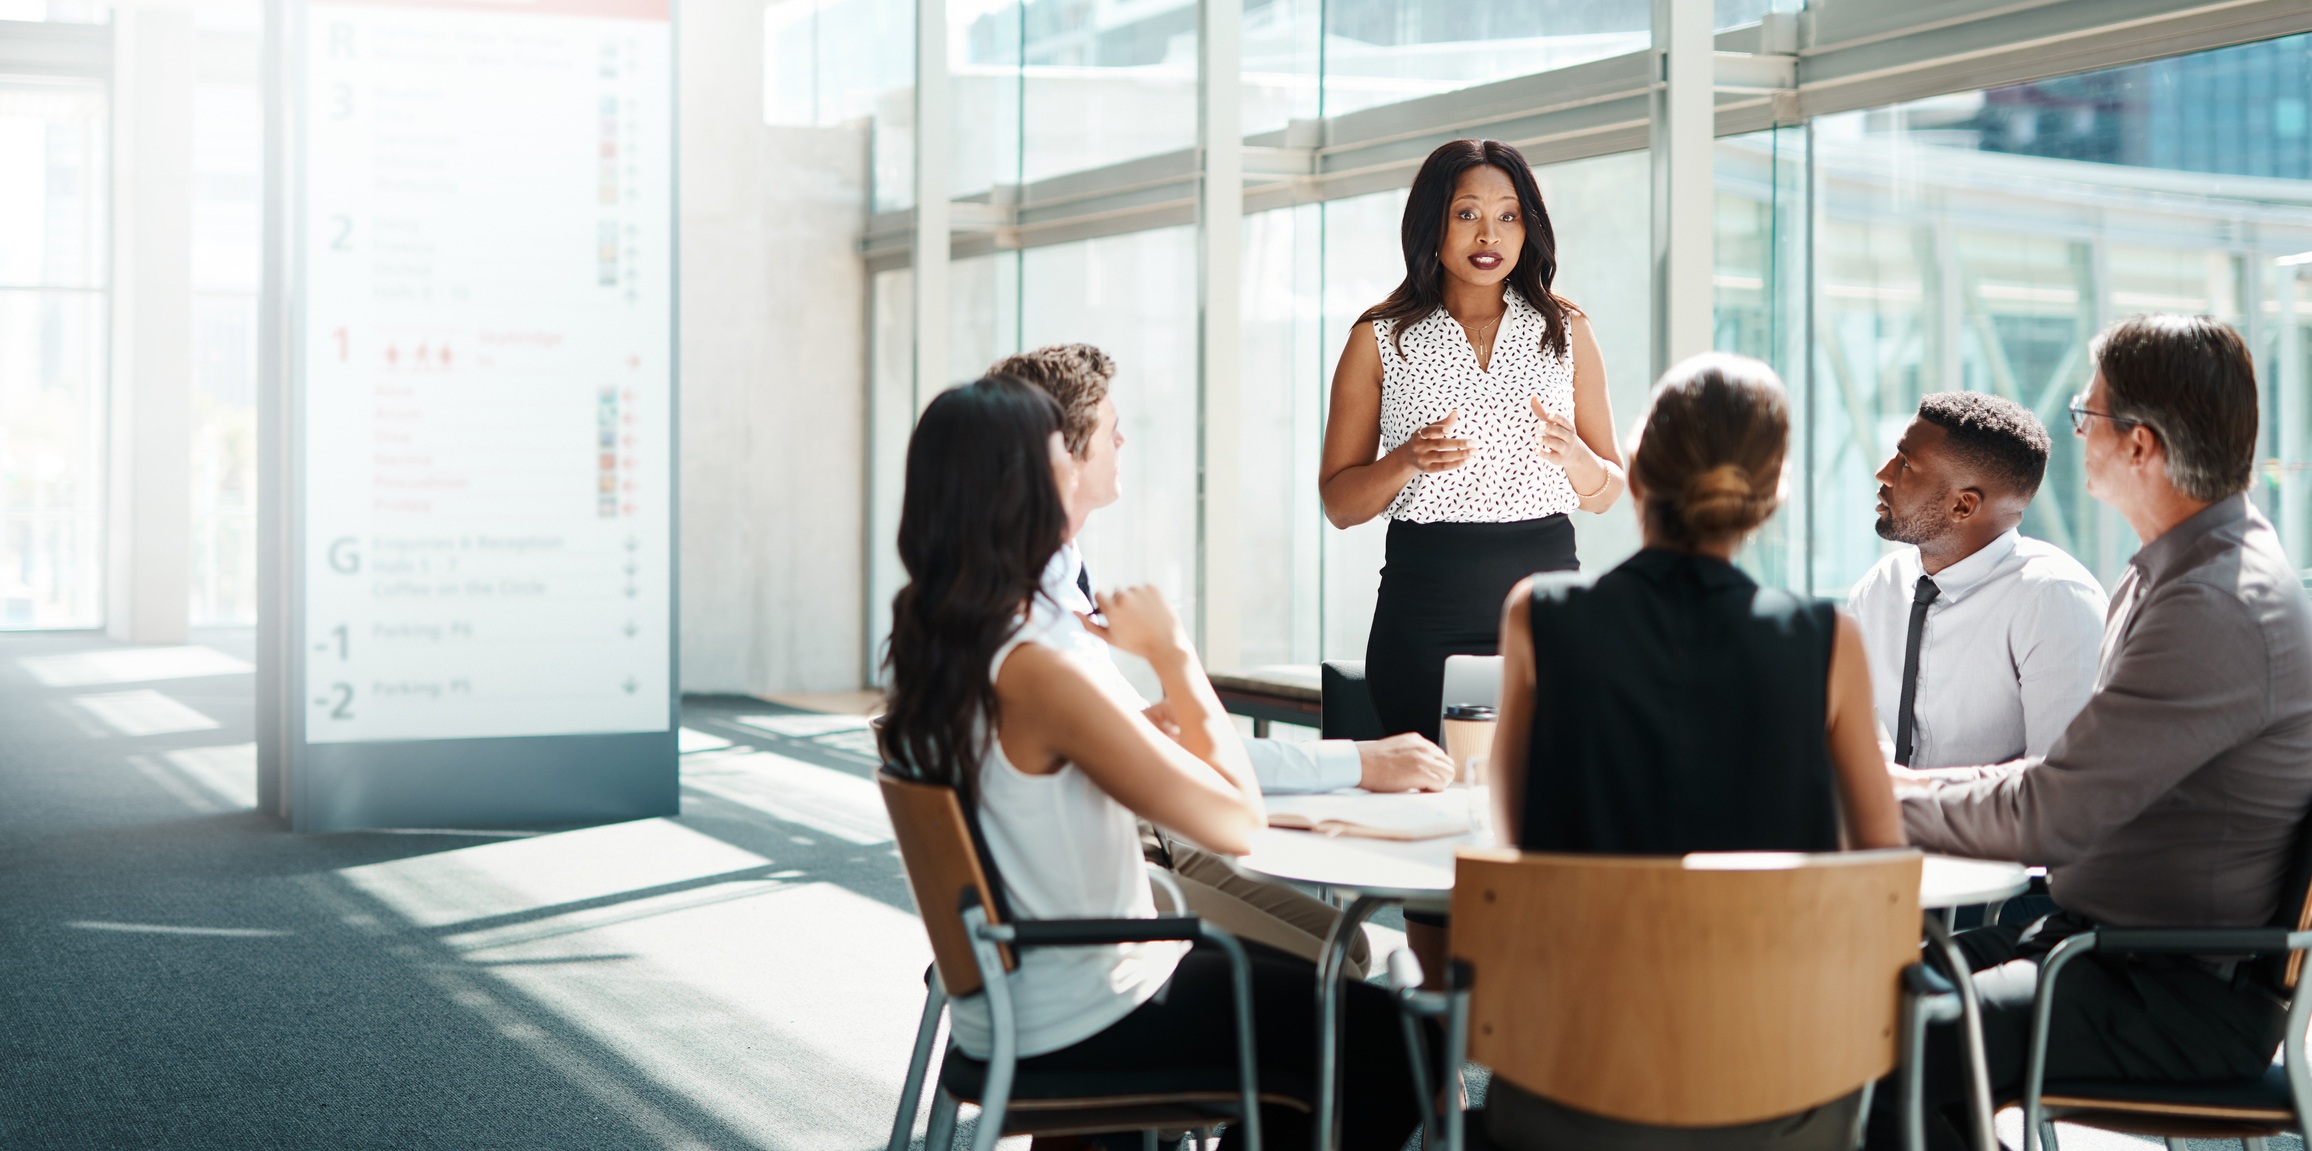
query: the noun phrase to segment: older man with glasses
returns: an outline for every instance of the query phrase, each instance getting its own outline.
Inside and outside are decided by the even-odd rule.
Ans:
[[[2206,316],[2131,316],[2097,337],[2091,388],[2071,405],[2074,432],[2082,438],[2089,493],[2121,513],[2143,542],[2110,600],[2093,693],[2045,755],[1989,766],[1923,771],[1895,768],[1908,837],[1929,851],[2046,865],[2057,912],[2028,925],[1993,925],[1957,935],[1981,999],[1993,1093],[2010,1094],[2021,1081],[2038,963],[2059,940],[2090,927],[2261,927],[2274,915],[2297,836],[2312,802],[2312,606],[2271,525],[2248,501],[2257,436],[2257,387],[2248,352],[2236,331]],[[2284,1011],[2257,966],[2220,957],[2135,957],[2095,952],[2069,966],[2053,1003],[2047,1073],[2052,1080],[2231,1081],[2261,1074],[2282,1036]],[[1954,1122],[1965,1093],[1956,1037],[1938,1028],[1929,1048],[1930,1142],[1940,1149],[1964,1146]],[[1874,1108],[1870,1146],[1899,1145],[1892,1109]]]

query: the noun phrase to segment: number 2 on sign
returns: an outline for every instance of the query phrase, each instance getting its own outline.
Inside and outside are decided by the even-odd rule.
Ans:
[[[328,716],[333,719],[352,719],[353,715],[350,709],[354,696],[354,688],[349,684],[341,682],[332,684],[332,690],[336,697],[336,702]]]

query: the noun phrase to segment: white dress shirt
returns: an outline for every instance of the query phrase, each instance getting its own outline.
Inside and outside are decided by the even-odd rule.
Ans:
[[[1084,628],[1074,613],[1095,611],[1094,605],[1084,597],[1077,582],[1083,563],[1080,551],[1070,542],[1057,551],[1043,574],[1042,591],[1031,609],[1043,640],[1086,657],[1082,661],[1105,691],[1135,711],[1151,706],[1115,665],[1110,645]],[[1303,743],[1248,738],[1243,741],[1253,769],[1264,793],[1285,794],[1319,792],[1358,786],[1362,777],[1361,761],[1353,740],[1324,740]]]
[[[1923,769],[1992,764],[2046,753],[2093,692],[2104,628],[2105,593],[2091,573],[2060,548],[2009,530],[1983,548],[1931,577],[1940,592],[1927,611],[1920,643],[1911,768]],[[1888,736],[1897,731],[1908,627],[1917,580],[1924,574],[1917,547],[1905,547],[1885,556],[1856,584],[1847,605],[1863,632],[1878,723]]]

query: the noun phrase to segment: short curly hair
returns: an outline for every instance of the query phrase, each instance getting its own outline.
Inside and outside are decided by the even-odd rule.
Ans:
[[[2035,495],[2043,480],[2051,447],[2050,437],[2042,423],[2027,409],[2008,399],[1983,392],[1940,392],[1923,396],[1917,416],[1947,431],[1945,449],[2025,500]]]
[[[1032,385],[1051,395],[1062,408],[1061,430],[1068,450],[1081,459],[1086,453],[1098,421],[1098,406],[1107,396],[1117,369],[1113,358],[1090,344],[1073,343],[1048,346],[1002,358],[988,370],[988,376],[1009,377]]]

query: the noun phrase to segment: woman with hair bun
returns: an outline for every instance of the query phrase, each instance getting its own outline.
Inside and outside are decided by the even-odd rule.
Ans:
[[[1716,851],[1824,851],[1902,846],[1906,837],[1877,739],[1861,630],[1827,601],[1758,585],[1730,562],[1741,542],[1776,511],[1789,433],[1788,397],[1767,364],[1713,352],[1678,363],[1658,384],[1632,450],[1628,481],[1644,532],[1644,549],[1603,575],[1539,574],[1518,583],[1502,611],[1503,694],[1492,755],[1495,825],[1502,843],[1534,851],[1658,855]],[[1485,1121],[1502,1148],[1678,1146],[1766,1147],[1847,1146],[1860,1098],[1839,1099],[1798,1116],[1658,1140],[1653,1130],[1560,1107],[1495,1078]]]
[[[1780,382],[1766,364],[1746,357],[1710,352],[1675,365],[1658,384],[1634,444],[1628,480],[1644,535],[1644,549],[1603,575],[1537,574],[1517,584],[1503,610],[1504,693],[1493,755],[1497,825],[1504,842],[1532,850],[1656,854],[1741,850],[1819,851],[1901,845],[1905,840],[1877,739],[1859,627],[1824,600],[1759,586],[1730,562],[1739,544],[1777,510],[1788,437],[1790,407]]]

